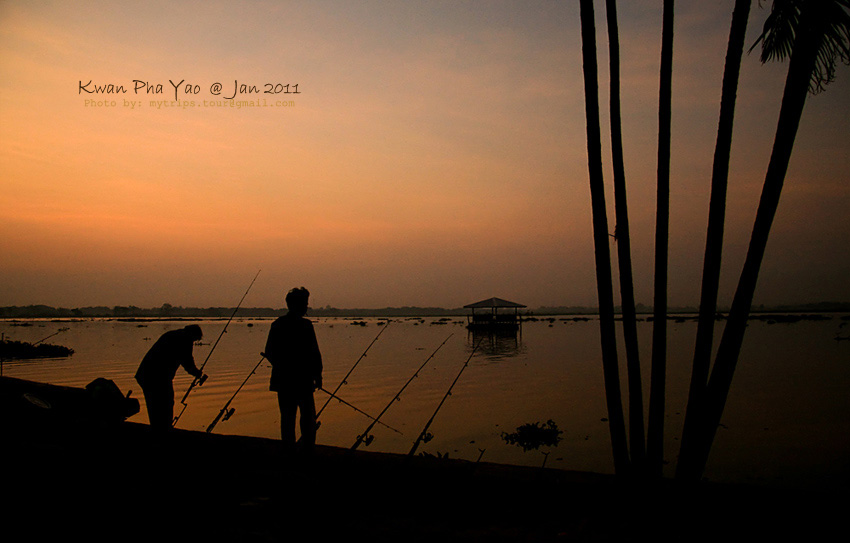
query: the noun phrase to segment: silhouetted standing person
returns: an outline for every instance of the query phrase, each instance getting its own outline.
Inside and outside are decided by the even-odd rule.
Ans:
[[[309,292],[304,287],[292,289],[286,296],[287,314],[277,319],[272,323],[263,355],[273,364],[269,390],[277,392],[281,418],[281,438],[287,452],[294,450],[296,412],[300,409],[300,420],[301,440],[307,450],[311,449],[316,440],[316,409],[313,395],[314,391],[322,386],[322,360],[312,322],[305,317],[308,305]]]
[[[200,379],[204,374],[196,367],[193,356],[193,344],[204,336],[199,325],[189,325],[183,328],[166,332],[157,340],[144,357],[135,376],[143,391],[151,427],[168,428],[172,426],[174,399],[173,380],[176,374],[178,367],[182,366],[189,374]]]

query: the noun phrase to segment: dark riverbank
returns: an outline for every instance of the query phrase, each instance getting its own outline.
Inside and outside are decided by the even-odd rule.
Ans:
[[[605,475],[360,451],[318,446],[313,456],[283,460],[276,440],[176,430],[156,436],[147,425],[125,422],[112,424],[47,413],[41,407],[22,404],[16,387],[6,378],[2,391],[4,531],[8,534],[21,530],[32,540],[70,539],[77,535],[90,540],[146,540],[153,538],[177,541],[274,541],[302,535],[322,541],[357,538],[372,541],[708,541],[731,538],[753,540],[792,539],[821,540],[838,527],[847,499],[747,486],[705,485],[685,489],[666,481],[651,485],[629,484]]]

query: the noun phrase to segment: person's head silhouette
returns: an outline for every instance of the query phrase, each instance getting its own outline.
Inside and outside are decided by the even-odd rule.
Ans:
[[[308,306],[309,291],[303,287],[300,287],[291,289],[286,296],[286,302],[289,312],[298,316],[302,316],[306,314]]]
[[[184,327],[184,328],[192,339],[195,341],[199,341],[202,339],[203,335],[200,325],[193,324],[192,325],[188,325]]]

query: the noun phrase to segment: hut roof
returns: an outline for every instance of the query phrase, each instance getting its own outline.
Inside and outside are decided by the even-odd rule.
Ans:
[[[464,306],[464,308],[524,308],[528,306],[494,297]]]

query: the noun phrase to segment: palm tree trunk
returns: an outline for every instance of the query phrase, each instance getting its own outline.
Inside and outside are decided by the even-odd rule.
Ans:
[[[671,121],[672,73],[674,0],[664,0],[663,7],[662,38],[659,102],[659,123],[657,204],[655,250],[654,312],[647,449],[647,467],[650,474],[660,476],[663,463],[663,441],[666,385],[667,297],[669,217],[669,192]]]
[[[619,379],[613,303],[613,292],[602,164],[599,112],[595,31],[595,20],[592,0],[580,0],[580,11],[587,133],[588,161],[599,307],[603,372],[615,471],[619,474],[627,473],[629,466],[629,461]]]
[[[687,454],[687,472],[682,474],[685,479],[698,480],[703,473],[717,428],[720,422],[738,360],[751,308],[758,277],[773,220],[775,216],[801,116],[804,108],[811,76],[815,65],[819,39],[815,33],[799,32],[790,61],[774,144],[768,167],[747,255],[724,332],[719,346],[717,355],[705,393],[705,413],[693,445],[694,449]]]
[[[692,443],[691,437],[698,418],[708,380],[714,335],[714,328],[718,294],[724,229],[727,186],[737,89],[751,0],[737,0],[733,12],[724,71],[718,129],[713,166],[700,307],[692,373],[680,452],[680,460],[677,466],[677,475],[687,472],[688,450]]]
[[[637,468],[641,467],[645,458],[645,443],[643,399],[636,320],[636,314],[630,244],[630,236],[621,125],[619,62],[619,43],[616,0],[606,0],[607,23],[609,43],[610,95],[610,115],[616,222],[615,233],[618,255],[623,331],[627,363],[629,419],[629,444],[632,464]]]

